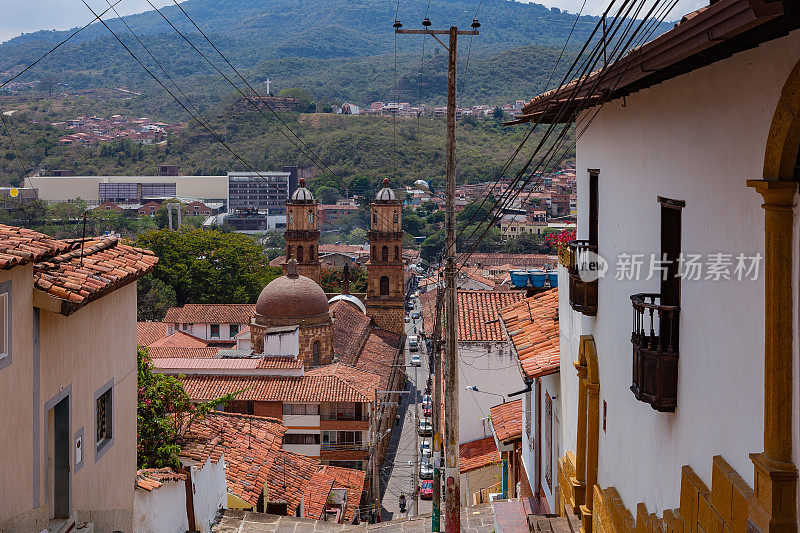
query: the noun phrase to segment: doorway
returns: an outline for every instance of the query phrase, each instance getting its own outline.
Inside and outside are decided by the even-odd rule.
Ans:
[[[69,518],[70,514],[70,445],[69,394],[57,403],[52,407],[53,433],[53,459],[52,463],[53,489],[53,499],[52,518]]]

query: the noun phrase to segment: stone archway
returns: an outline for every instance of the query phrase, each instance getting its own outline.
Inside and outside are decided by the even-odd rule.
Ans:
[[[797,531],[797,485],[798,471],[792,460],[792,443],[793,421],[792,406],[793,384],[793,329],[794,325],[793,278],[793,239],[794,209],[797,187],[795,171],[800,147],[800,62],[797,63],[785,83],[772,118],[765,151],[763,179],[748,180],[747,184],[755,189],[763,197],[765,242],[764,258],[765,332],[764,367],[764,453],[751,454],[755,472],[755,498],[750,505],[749,522],[764,533]]]

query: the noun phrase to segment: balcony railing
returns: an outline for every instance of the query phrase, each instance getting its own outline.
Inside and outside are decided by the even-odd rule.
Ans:
[[[369,451],[369,445],[365,443],[357,443],[359,444],[352,443],[348,444],[340,443],[323,443],[321,446],[321,450],[326,451]]]
[[[657,411],[673,412],[677,404],[677,395],[679,324],[679,306],[660,305],[661,294],[640,293],[631,296],[633,308],[633,329],[631,337],[633,348],[633,382],[631,389],[638,400],[648,403]]]
[[[597,259],[597,246],[591,244],[586,240],[576,240],[569,243],[569,262],[568,267],[570,304],[573,309],[587,316],[597,316],[597,294],[598,282],[596,278],[587,280],[587,277],[591,277],[591,263]]]
[[[364,413],[359,415],[354,414],[336,413],[329,413],[327,414],[323,414],[319,417],[321,421],[369,421],[370,417],[368,413]]]

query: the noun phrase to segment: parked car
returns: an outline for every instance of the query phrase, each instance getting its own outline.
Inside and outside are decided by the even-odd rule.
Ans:
[[[430,395],[427,394],[422,397],[422,405],[424,409],[426,406],[430,408],[432,405],[432,399]]]
[[[411,357],[411,365],[417,367],[421,366],[421,362],[420,357],[418,354],[413,354]]]
[[[416,335],[412,335],[408,337],[408,342],[410,352],[414,352],[418,351],[419,345],[419,341],[417,336]]]
[[[420,488],[420,499],[432,499],[433,495],[433,482],[430,480],[422,481]]]
[[[419,312],[416,312],[416,311],[412,313],[411,317],[413,320],[417,320],[421,317],[420,316]]]
[[[429,405],[423,405],[423,413],[425,417],[431,417],[432,415],[432,407]]]
[[[420,454],[424,457],[430,457],[431,455],[431,447],[429,442],[425,441],[423,441],[420,445]]]
[[[433,467],[429,461],[425,457],[420,464],[419,471],[419,475],[420,479],[425,480],[432,480],[434,475],[434,471]]]
[[[406,315],[405,317],[405,321],[406,323],[410,323],[411,319],[409,315]]]
[[[419,419],[419,426],[418,431],[420,436],[432,436],[432,425],[430,421],[426,419]]]

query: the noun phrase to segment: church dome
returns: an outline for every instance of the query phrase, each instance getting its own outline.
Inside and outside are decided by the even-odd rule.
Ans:
[[[388,178],[384,178],[383,183],[383,187],[377,194],[375,200],[380,203],[384,203],[396,202],[397,200],[395,193],[389,186],[389,182]]]
[[[292,322],[297,323],[313,317],[323,316],[327,319],[329,308],[328,300],[322,288],[312,279],[297,274],[296,262],[292,259],[289,264],[289,270],[286,275],[277,278],[266,285],[259,295],[255,308],[256,322],[259,322],[258,318],[276,319],[286,323]]]
[[[299,183],[299,187],[292,195],[291,200],[292,202],[307,203],[313,203],[315,200],[312,193],[305,186],[305,179],[300,177]]]

